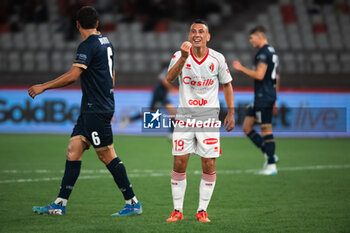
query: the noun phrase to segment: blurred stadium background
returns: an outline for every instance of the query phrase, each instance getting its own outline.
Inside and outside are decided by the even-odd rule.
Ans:
[[[337,112],[342,116],[342,128],[350,127],[345,121],[349,121],[350,102],[349,98],[350,88],[350,0],[275,0],[253,1],[238,0],[234,1],[222,0],[191,1],[143,0],[30,0],[24,1],[2,0],[0,4],[0,83],[3,115],[0,119],[0,132],[7,132],[61,132],[69,133],[78,114],[80,91],[61,92],[51,91],[32,102],[26,94],[25,89],[31,85],[44,82],[59,76],[70,69],[77,47],[81,40],[75,26],[75,15],[80,6],[93,5],[100,13],[100,29],[112,42],[116,49],[117,90],[116,95],[115,133],[140,133],[141,122],[135,123],[121,131],[119,125],[125,115],[131,114],[150,104],[152,86],[157,82],[159,72],[170,60],[173,54],[187,38],[190,22],[196,18],[203,18],[209,22],[212,37],[209,46],[225,55],[234,79],[233,84],[235,91],[238,125],[242,122],[244,114],[242,110],[245,104],[252,101],[253,80],[233,70],[230,65],[234,59],[240,59],[245,66],[251,66],[256,52],[250,45],[248,31],[257,24],[263,24],[269,29],[269,43],[275,47],[280,58],[281,90],[277,104],[291,108],[306,107],[336,107],[345,108],[345,114]],[[177,95],[170,95],[170,99],[176,106],[178,99]],[[315,111],[314,116],[317,120],[320,112]],[[79,82],[71,86],[79,89]],[[325,133],[320,136],[335,136]],[[239,127],[235,133],[241,135]],[[293,124],[288,130],[295,130]],[[317,130],[322,132],[324,125]],[[350,134],[343,131],[342,136]],[[220,99],[224,100],[221,92]],[[311,117],[308,124],[312,123]]]
[[[0,4],[0,61],[1,85],[27,85],[48,80],[68,70],[75,55],[75,50],[81,39],[75,27],[74,13],[83,5],[94,5],[100,13],[100,29],[112,42],[116,48],[117,58],[118,86],[126,87],[143,86],[152,86],[163,63],[169,61],[173,53],[178,50],[183,40],[187,38],[189,24],[193,19],[201,17],[209,21],[212,37],[209,46],[223,53],[230,64],[234,58],[238,58],[248,65],[252,63],[254,51],[249,44],[247,32],[255,25],[262,24],[269,29],[269,41],[276,49],[280,57],[280,70],[283,87],[350,87],[350,37],[349,0],[277,0],[251,1],[237,0],[233,1],[223,0],[190,1],[146,0],[32,0],[23,1],[2,0]],[[234,86],[239,87],[251,86],[251,80],[237,77],[234,81]]]

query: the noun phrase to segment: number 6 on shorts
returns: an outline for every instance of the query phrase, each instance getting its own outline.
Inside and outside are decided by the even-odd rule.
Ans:
[[[91,135],[93,142],[94,145],[97,146],[101,143],[100,138],[98,136],[98,132],[94,131],[91,133]]]

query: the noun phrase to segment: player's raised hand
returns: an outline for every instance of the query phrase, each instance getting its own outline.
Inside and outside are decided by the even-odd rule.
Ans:
[[[241,63],[237,60],[235,60],[234,62],[233,60],[232,66],[233,68],[239,71],[243,68],[242,67]]]
[[[190,49],[192,46],[192,45],[189,41],[185,41],[181,46],[181,55],[182,57],[187,58],[189,55]]]
[[[35,97],[36,96],[44,92],[45,91],[44,87],[40,84],[36,85],[35,85],[29,88],[28,91],[29,96],[34,99]]]
[[[229,132],[233,130],[235,126],[235,121],[234,114],[228,113],[225,118],[224,123],[224,127],[225,127],[227,132]]]

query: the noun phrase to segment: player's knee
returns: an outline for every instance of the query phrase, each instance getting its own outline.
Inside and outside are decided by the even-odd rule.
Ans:
[[[70,140],[66,153],[66,156],[67,160],[72,161],[77,161],[81,160],[83,154],[86,149],[88,149],[88,145],[84,142],[80,140]]]
[[[105,164],[109,164],[107,162],[107,160],[105,156],[101,154],[97,154],[100,161]]]
[[[184,172],[186,169],[187,164],[187,160],[181,159],[175,159],[174,162],[174,171],[179,172]]]
[[[203,172],[207,173],[211,173],[215,172],[215,159],[205,159],[202,164]]]
[[[70,161],[76,160],[76,156],[77,158],[76,154],[71,145],[69,145],[66,152],[66,158],[69,162]]]
[[[243,124],[243,131],[246,135],[250,132],[252,131],[250,130],[254,129],[248,124]]]
[[[259,127],[261,127],[261,131],[263,135],[267,135],[272,134],[272,125],[268,124],[263,124]]]
[[[113,159],[117,157],[114,151],[110,148],[105,148],[104,150],[96,151],[97,153],[97,155],[100,161],[106,165],[110,163]]]
[[[108,153],[106,153],[107,151],[99,151],[97,154],[99,159],[102,163],[107,164],[105,165],[109,164],[109,162],[113,159],[111,159],[109,155],[108,157]]]
[[[174,168],[176,168],[176,170],[183,170],[183,167],[185,167],[185,162],[180,160],[178,160],[174,162]]]

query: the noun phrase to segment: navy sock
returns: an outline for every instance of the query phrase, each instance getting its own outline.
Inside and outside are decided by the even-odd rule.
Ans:
[[[121,191],[123,195],[125,200],[129,200],[135,196],[131,185],[128,179],[128,178],[125,167],[121,160],[117,157],[114,159],[107,165],[106,166],[112,175],[117,185]]]
[[[268,164],[276,163],[275,162],[275,157],[274,159],[275,149],[275,144],[273,135],[271,134],[272,135],[267,135],[263,137],[264,141],[264,145],[265,151],[267,155],[267,160]]]
[[[265,152],[265,151],[263,139],[258,132],[257,133],[254,129],[250,131],[247,135],[250,139],[257,147],[261,149],[264,154]]]
[[[81,161],[70,161],[66,160],[65,170],[64,175],[62,179],[60,190],[58,197],[65,198],[63,199],[68,199],[73,189],[75,183],[78,178],[80,172],[81,166]]]

